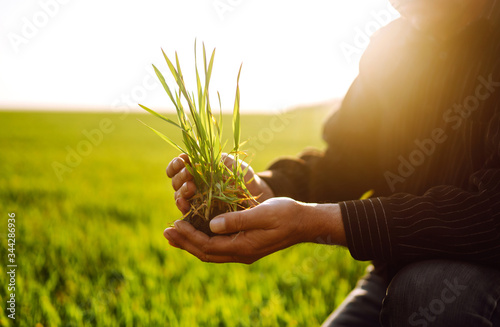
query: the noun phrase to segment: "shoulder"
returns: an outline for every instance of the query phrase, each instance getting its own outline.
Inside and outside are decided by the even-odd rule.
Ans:
[[[390,61],[397,59],[396,57],[405,49],[409,48],[421,39],[420,33],[404,18],[399,18],[379,30],[371,37],[369,45],[362,57],[360,62],[361,68],[364,66],[369,66],[375,63],[380,64],[381,59],[391,57]]]
[[[415,38],[417,31],[409,21],[404,18],[398,18],[387,25],[381,28],[376,32],[373,35],[371,39],[371,44],[376,44],[380,42],[385,42],[389,41],[394,44],[398,45],[403,45]]]

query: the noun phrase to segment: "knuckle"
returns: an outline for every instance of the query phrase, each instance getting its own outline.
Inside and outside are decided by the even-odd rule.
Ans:
[[[177,201],[179,209],[184,212],[185,212],[189,211],[190,207],[188,202],[184,199],[183,198],[179,198]]]
[[[171,164],[169,164],[166,169],[166,173],[167,177],[172,178],[174,175],[172,169]]]
[[[173,188],[173,189],[177,191],[178,189],[178,185],[176,176],[175,175],[172,179],[171,183]]]
[[[176,198],[175,203],[178,209],[182,211],[183,207],[182,203],[181,203],[179,198]]]
[[[183,168],[181,171],[180,176],[181,176],[183,181],[189,181],[193,179],[192,175],[190,173],[187,169],[188,168]]]
[[[179,189],[182,196],[182,197],[186,197],[188,194],[188,188],[186,183],[185,183],[179,188],[181,189]]]
[[[172,187],[177,191],[182,185],[182,180],[179,175],[178,173],[177,175],[173,176],[172,179]]]
[[[182,159],[178,157],[174,159],[173,159],[168,168],[171,168],[167,170],[171,175],[175,175],[184,167],[184,163]]]
[[[184,166],[184,162],[181,157],[177,157],[175,160],[175,166],[177,170],[183,169],[181,168]]]
[[[166,172],[167,176],[172,179],[174,179],[178,174],[178,170],[177,170],[174,168],[172,163],[167,167]]]
[[[189,181],[187,182],[186,183],[186,189],[187,195],[188,197],[192,197],[196,192],[196,187],[194,183]]]
[[[242,231],[243,227],[243,222],[240,214],[239,213],[235,213],[234,218],[230,220],[226,221],[226,223],[229,223],[229,226],[231,230],[240,231]]]

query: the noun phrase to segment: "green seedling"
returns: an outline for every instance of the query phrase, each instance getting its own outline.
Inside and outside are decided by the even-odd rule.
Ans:
[[[255,200],[246,187],[245,178],[248,168],[243,168],[240,159],[244,159],[246,154],[239,148],[243,145],[240,140],[241,131],[240,110],[240,97],[239,82],[242,66],[240,66],[237,79],[235,100],[232,116],[233,148],[226,152],[233,157],[235,162],[230,168],[225,165],[223,156],[226,143],[222,136],[222,109],[220,97],[218,93],[219,107],[218,119],[213,115],[209,94],[209,87],[215,55],[215,48],[208,62],[205,48],[203,44],[204,84],[200,77],[197,60],[196,41],[195,48],[196,93],[189,92],[185,84],[177,52],[175,54],[175,66],[162,49],[163,55],[170,71],[176,82],[176,89],[170,88],[161,72],[153,65],[154,70],[175,108],[177,115],[177,121],[172,120],[139,103],[140,107],[167,123],[177,127],[182,135],[182,144],[177,144],[168,136],[149,126],[148,127],[170,145],[189,157],[190,164],[186,167],[193,176],[197,191],[196,195],[190,200],[190,210],[184,218],[203,231],[210,234],[208,226],[210,219],[220,213],[239,210],[246,207]]]

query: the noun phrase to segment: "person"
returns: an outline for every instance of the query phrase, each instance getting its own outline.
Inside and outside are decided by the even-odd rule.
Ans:
[[[248,177],[254,177],[247,187],[253,195],[261,195],[259,205],[247,210],[220,215],[211,221],[210,228],[215,233],[228,235],[209,237],[182,220],[174,223],[175,227],[166,229],[164,235],[171,245],[185,250],[204,261],[251,263],[269,254],[297,243],[330,240],[331,244],[345,246],[356,260],[371,260],[373,265],[340,307],[324,322],[326,326],[500,326],[500,169],[500,42],[497,0],[390,0],[402,16],[376,32],[361,59],[359,73],[342,102],[341,107],[325,122],[323,136],[328,146],[323,153],[305,152],[295,159],[278,159],[266,171],[256,174],[250,168]],[[177,206],[184,214],[189,208],[188,200],[197,191],[185,167],[190,162],[184,154],[170,162],[166,174],[171,177]],[[369,189],[374,189],[374,197],[357,201]]]

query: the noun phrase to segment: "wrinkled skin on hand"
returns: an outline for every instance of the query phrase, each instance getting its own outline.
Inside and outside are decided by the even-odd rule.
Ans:
[[[215,218],[211,224],[212,231],[222,234],[233,234],[228,235],[209,237],[184,221],[175,221],[175,228],[169,228],[165,230],[164,234],[172,246],[184,249],[204,262],[236,262],[250,264],[267,255],[295,244],[303,240],[304,236],[303,222],[299,219],[293,219],[300,205],[294,200],[287,198],[273,198],[253,208],[243,211],[227,213]]]

